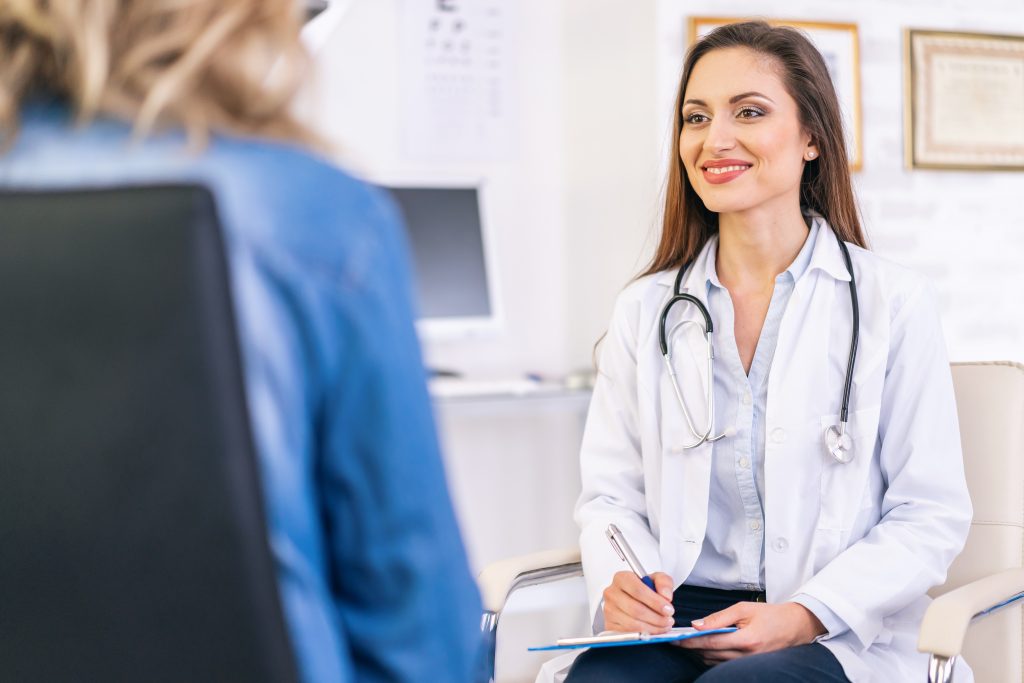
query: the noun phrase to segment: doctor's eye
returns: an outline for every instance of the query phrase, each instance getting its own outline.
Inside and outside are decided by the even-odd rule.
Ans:
[[[765,115],[766,112],[762,109],[752,106],[746,106],[737,111],[737,116],[742,119],[748,119],[759,118]]]
[[[698,125],[711,119],[704,114],[699,112],[692,112],[689,114],[683,116],[684,124],[694,125]]]

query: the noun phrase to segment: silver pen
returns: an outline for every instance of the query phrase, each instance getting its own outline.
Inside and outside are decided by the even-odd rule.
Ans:
[[[646,573],[635,554],[629,545],[621,532],[615,524],[609,524],[605,533],[617,555],[623,560],[642,582],[652,590],[656,590],[653,579]]]

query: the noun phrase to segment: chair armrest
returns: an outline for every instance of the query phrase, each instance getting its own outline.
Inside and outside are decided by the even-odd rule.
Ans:
[[[930,605],[923,618],[918,643],[918,651],[951,658],[960,654],[967,629],[972,619],[979,616],[985,616],[996,609],[1024,596],[1024,568],[1016,568],[988,576],[964,585],[937,598]]]
[[[483,606],[486,611],[497,614],[501,612],[507,598],[515,589],[524,586],[581,574],[580,552],[577,547],[546,551],[510,558],[493,563],[484,568],[478,577],[478,583],[482,596]]]
[[[481,667],[480,680],[492,683],[495,679],[495,663],[498,623],[508,596],[518,588],[581,575],[582,569],[580,552],[577,547],[545,551],[511,558],[492,563],[483,569],[477,578],[484,609],[481,621],[481,630],[484,636],[485,648],[485,657]]]

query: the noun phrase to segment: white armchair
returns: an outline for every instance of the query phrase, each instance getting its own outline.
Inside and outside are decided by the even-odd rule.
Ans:
[[[984,363],[954,363],[952,367],[968,484],[974,506],[974,518],[966,547],[950,568],[946,583],[930,592],[936,597],[923,620],[917,649],[931,655],[928,672],[922,671],[922,679],[937,683],[950,681],[956,661],[961,657],[969,661],[979,683],[1021,683],[1024,679],[1024,626],[1020,604],[1024,602],[1024,365],[1006,362]],[[497,627],[508,596],[519,588],[581,574],[579,550],[572,548],[512,558],[487,566],[478,578],[484,602],[483,629],[490,645],[489,680],[493,682]]]
[[[962,656],[971,664],[977,681],[987,683],[1019,683],[1024,679],[1022,614],[1019,600],[1024,597],[1024,365],[1009,363],[968,363],[952,365],[967,479],[974,508],[974,518],[965,549],[950,568],[946,583],[930,592],[937,597],[924,616],[917,649],[931,654],[929,680],[937,682],[949,681],[956,658]]]

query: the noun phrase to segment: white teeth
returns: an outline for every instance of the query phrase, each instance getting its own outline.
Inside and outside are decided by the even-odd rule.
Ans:
[[[749,166],[729,166],[725,167],[708,167],[705,169],[713,174],[721,174],[741,170],[745,170]]]

